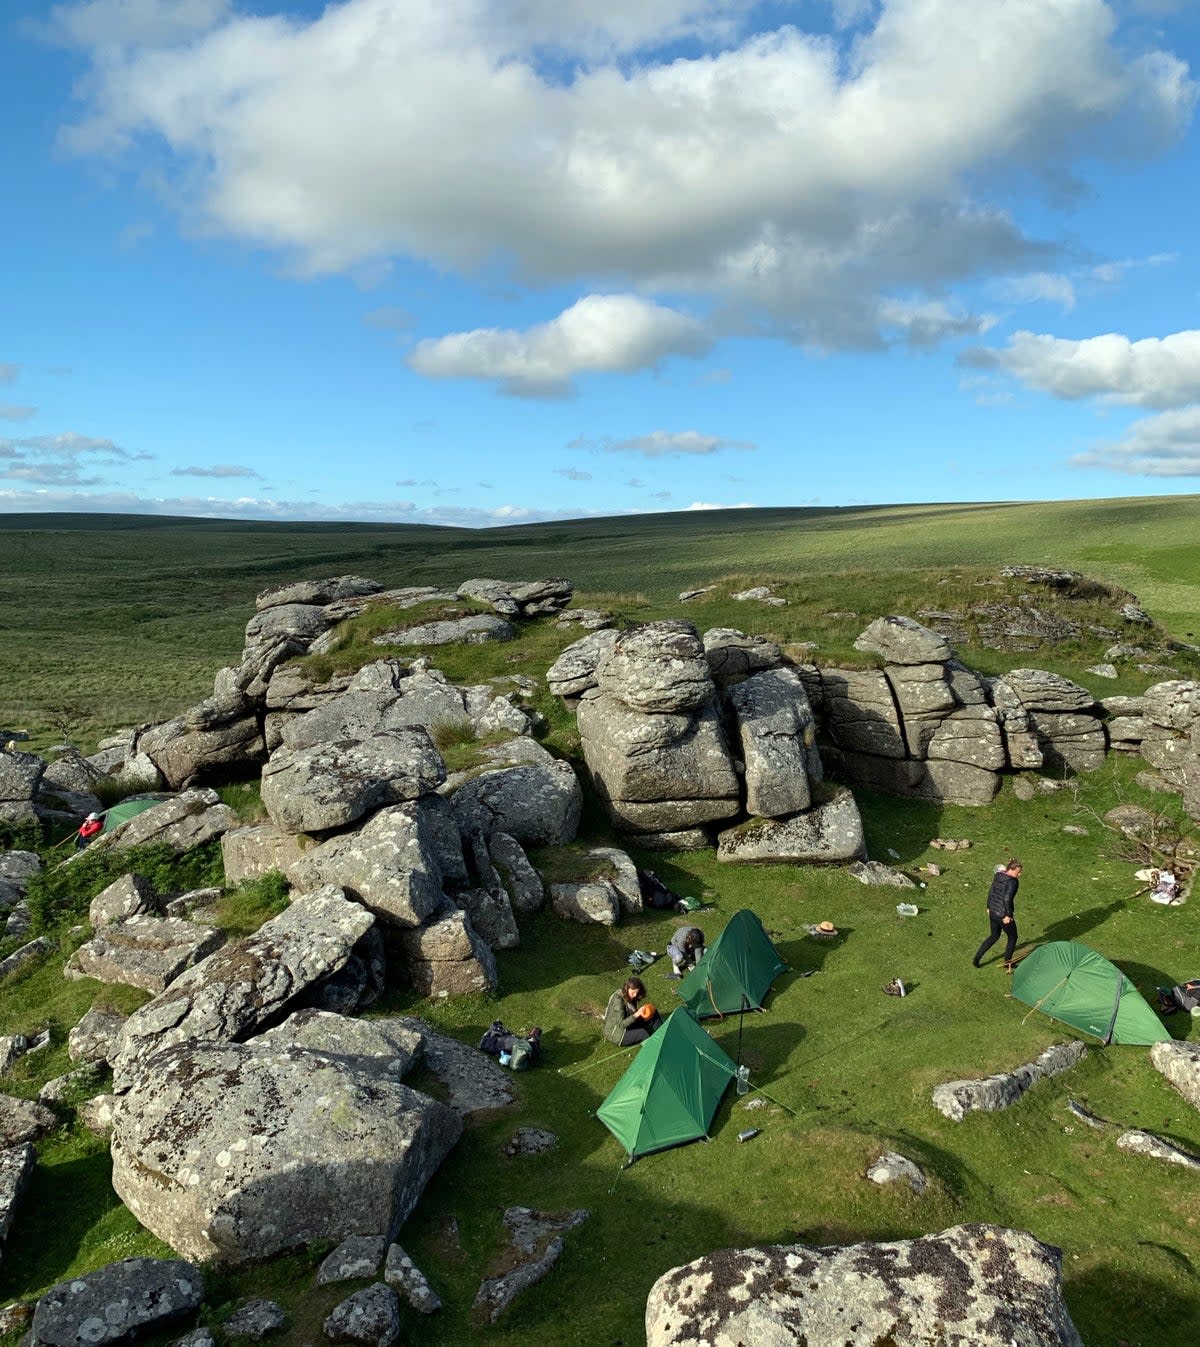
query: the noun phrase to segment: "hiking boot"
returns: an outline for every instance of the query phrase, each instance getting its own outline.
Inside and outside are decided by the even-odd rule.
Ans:
[[[976,957],[972,959],[972,966],[977,969],[981,967],[980,960]]]

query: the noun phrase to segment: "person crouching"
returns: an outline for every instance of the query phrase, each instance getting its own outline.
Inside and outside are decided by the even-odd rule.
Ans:
[[[668,977],[676,980],[692,970],[703,956],[705,949],[705,938],[703,932],[695,926],[684,926],[676,930],[667,946],[667,952],[671,959],[673,971]]]

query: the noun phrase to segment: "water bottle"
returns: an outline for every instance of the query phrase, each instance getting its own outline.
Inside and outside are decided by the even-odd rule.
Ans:
[[[737,1095],[745,1095],[748,1091],[748,1084],[750,1072],[748,1065],[742,1065],[737,1068],[736,1079],[736,1091]]]

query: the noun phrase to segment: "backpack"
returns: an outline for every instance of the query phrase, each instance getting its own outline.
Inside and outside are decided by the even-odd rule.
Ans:
[[[500,1060],[502,1065],[507,1065],[512,1071],[522,1071],[528,1069],[532,1063],[534,1055],[534,1046],[529,1039],[514,1037],[508,1054],[508,1060],[506,1064],[502,1055]]]
[[[680,900],[658,876],[650,869],[638,871],[639,885],[644,902],[650,907],[656,909],[670,909],[676,907]]]

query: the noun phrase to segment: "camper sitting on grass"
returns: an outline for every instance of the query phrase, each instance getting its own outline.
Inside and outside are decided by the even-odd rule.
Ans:
[[[646,989],[640,978],[630,977],[609,999],[603,1022],[603,1034],[606,1040],[620,1047],[628,1047],[644,1042],[663,1022],[654,1005],[644,1000]]]

